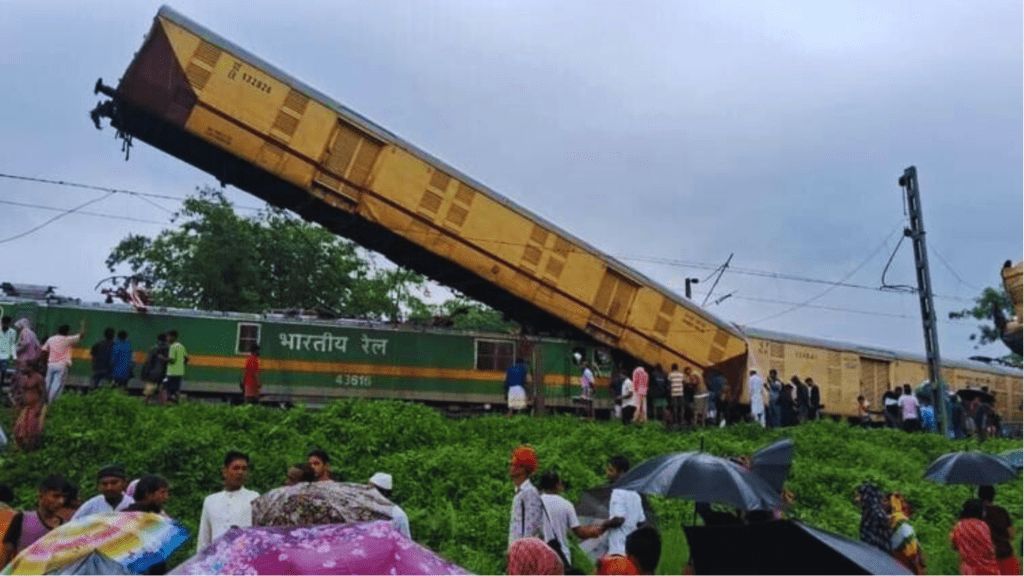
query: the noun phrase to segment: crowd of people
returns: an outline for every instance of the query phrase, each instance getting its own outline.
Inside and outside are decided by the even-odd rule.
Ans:
[[[529,480],[538,472],[539,462],[536,452],[530,446],[520,446],[511,452],[508,475],[516,488],[511,507],[508,533],[507,574],[564,574],[583,573],[574,569],[571,561],[569,534],[575,535],[580,541],[605,537],[608,551],[597,560],[597,574],[653,574],[660,560],[661,542],[659,532],[647,522],[639,493],[630,490],[612,489],[608,505],[608,518],[586,525],[581,525],[574,506],[561,495],[564,485],[556,471],[549,470],[540,475],[539,490]],[[612,484],[630,469],[628,458],[620,455],[610,459],[606,468],[606,478]]]
[[[41,342],[28,318],[22,318],[12,324],[12,317],[4,316],[0,321],[0,389],[7,385],[7,393],[16,413],[12,436],[16,448],[29,451],[38,447],[42,437],[48,409],[62,395],[72,363],[72,351],[81,340],[86,328],[84,320],[73,335],[68,324],[60,325],[55,333]],[[177,400],[189,358],[187,351],[178,338],[178,331],[173,329],[159,335],[141,368],[140,376],[144,383],[144,394],[148,402],[163,404]],[[89,391],[108,384],[124,391],[135,374],[134,352],[127,331],[104,328],[103,337],[90,348],[92,370]],[[8,380],[8,374],[13,368],[13,373]]]
[[[0,553],[0,570],[20,552],[62,524],[97,514],[127,512],[149,512],[169,517],[164,508],[171,496],[171,487],[168,480],[158,475],[146,474],[130,482],[125,469],[117,465],[108,465],[97,472],[97,495],[84,502],[80,500],[78,487],[61,475],[49,475],[38,482],[35,509],[19,510],[12,508],[14,493],[10,487],[0,484],[0,540],[4,544]],[[252,502],[261,494],[246,487],[250,469],[249,455],[231,450],[225,456],[221,470],[223,489],[204,498],[197,535],[197,554],[231,528],[252,526]],[[327,451],[316,449],[309,453],[306,461],[295,464],[287,470],[282,485],[288,486],[303,482],[330,482],[335,480]],[[367,484],[393,503],[393,479],[390,474],[379,472],[369,478]],[[408,516],[398,504],[393,504],[390,515],[393,528],[411,539]],[[164,574],[167,568],[165,564],[160,564],[151,569],[150,574]]]
[[[1012,542],[1013,534],[1011,517],[1006,509],[994,504],[995,490],[993,486],[979,486],[978,497],[967,500],[963,505],[958,519],[951,529],[948,538],[951,548],[958,553],[960,574],[1021,574],[1021,563],[1014,553]],[[927,566],[926,557],[910,521],[913,511],[903,494],[896,492],[884,494],[874,484],[864,483],[854,491],[853,498],[862,511],[860,530],[861,540],[891,555],[915,574],[926,574]]]
[[[857,419],[863,427],[881,426],[892,428],[899,428],[909,432],[924,431],[937,432],[937,418],[931,391],[927,390],[923,393],[913,390],[910,384],[904,384],[895,388],[890,387],[882,394],[882,409],[873,411],[869,401],[861,394],[857,399]],[[948,432],[951,438],[963,438],[975,436],[982,440],[992,436],[999,436],[1001,424],[999,416],[990,403],[982,400],[980,394],[975,396],[965,403],[957,393],[951,392],[946,394],[945,409],[950,422]],[[876,421],[874,416],[881,417],[882,421]]]

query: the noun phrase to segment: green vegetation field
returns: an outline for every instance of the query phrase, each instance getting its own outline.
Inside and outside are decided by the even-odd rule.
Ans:
[[[506,475],[509,451],[522,442],[536,447],[543,469],[555,465],[572,486],[566,496],[573,501],[581,490],[603,483],[604,462],[614,454],[623,453],[634,463],[659,454],[697,449],[703,434],[706,451],[720,455],[748,454],[777,439],[791,437],[797,449],[789,484],[797,498],[789,516],[856,539],[860,514],[849,498],[854,486],[869,479],[885,490],[902,489],[916,511],[912,522],[922,541],[932,574],[957,573],[956,559],[945,539],[962,502],[973,494],[970,487],[938,485],[920,478],[930,460],[948,451],[977,447],[977,443],[953,442],[931,435],[912,435],[890,430],[865,430],[827,421],[771,432],[751,425],[689,433],[666,432],[657,422],[638,429],[613,422],[583,423],[572,417],[527,418],[485,417],[454,421],[423,405],[393,401],[337,401],[319,411],[189,403],[167,408],[146,407],[137,399],[106,390],[84,397],[68,393],[55,405],[48,422],[45,446],[33,454],[7,454],[0,462],[0,480],[14,487],[21,507],[34,505],[35,483],[44,475],[59,472],[83,487],[83,500],[97,493],[95,473],[103,464],[122,463],[133,477],[155,472],[168,478],[173,491],[167,510],[195,532],[204,496],[219,489],[221,460],[229,448],[250,453],[253,472],[248,486],[262,492],[281,485],[288,465],[303,460],[309,449],[322,446],[331,454],[335,470],[349,481],[365,482],[376,470],[390,472],[395,478],[395,499],[409,513],[413,538],[476,573],[501,573],[513,487]],[[688,553],[680,525],[691,520],[692,503],[655,498],[664,544],[659,574],[679,573]],[[1018,480],[998,486],[997,503],[1009,509],[1014,519],[1016,552],[1021,553],[1022,482]],[[1019,440],[987,441],[984,451],[997,452],[1022,446]],[[194,553],[194,538],[172,558],[172,566]],[[579,552],[573,561],[583,569],[591,568]]]

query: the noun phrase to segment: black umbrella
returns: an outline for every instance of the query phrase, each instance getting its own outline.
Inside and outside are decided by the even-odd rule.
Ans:
[[[1017,470],[1004,458],[972,451],[951,453],[941,456],[931,463],[924,475],[925,478],[946,484],[992,485],[1017,478]]]
[[[684,526],[691,556],[690,560],[696,574],[911,574],[906,568],[878,548],[790,520],[777,520],[764,523],[728,526]]]
[[[764,510],[782,508],[779,493],[767,481],[729,460],[701,452],[686,452],[657,457],[646,461],[621,476],[614,486],[618,488],[710,503],[716,502],[734,505],[744,510]]]
[[[756,452],[752,457],[752,464],[751,471],[768,482],[777,493],[781,493],[785,481],[788,477],[794,454],[794,445],[790,439],[783,439],[768,446]]]
[[[993,404],[995,401],[995,397],[991,392],[978,388],[968,387],[956,391],[956,393],[964,403],[969,402],[976,398],[980,398],[982,402]]]

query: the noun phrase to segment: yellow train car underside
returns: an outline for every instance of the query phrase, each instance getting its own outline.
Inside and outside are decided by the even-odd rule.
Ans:
[[[280,71],[167,8],[161,9],[146,41],[117,88],[118,112],[112,124],[275,204],[293,210],[422,273],[493,306],[530,327],[571,329],[648,364],[691,366],[699,371],[713,369],[723,372],[732,384],[743,382],[747,364],[747,345],[742,332],[469,178]]]

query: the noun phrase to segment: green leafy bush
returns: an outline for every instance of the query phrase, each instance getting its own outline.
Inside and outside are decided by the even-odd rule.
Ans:
[[[31,454],[8,453],[0,462],[0,480],[14,486],[20,507],[34,504],[36,483],[44,474],[61,473],[81,485],[84,500],[97,492],[95,473],[101,466],[117,461],[135,477],[154,472],[168,477],[173,490],[167,511],[195,532],[204,496],[219,489],[223,454],[234,448],[249,453],[253,462],[249,487],[262,492],[281,485],[288,465],[303,460],[310,449],[321,446],[331,454],[333,468],[349,481],[364,481],[377,470],[394,475],[396,501],[406,509],[415,539],[476,573],[502,573],[513,487],[506,474],[510,450],[521,443],[535,446],[543,469],[556,465],[571,487],[565,496],[574,501],[582,490],[604,483],[604,465],[611,455],[622,453],[634,463],[664,453],[699,449],[721,455],[749,454],[776,439],[791,437],[797,451],[788,485],[797,495],[790,517],[857,539],[860,514],[849,497],[856,485],[865,480],[875,481],[883,490],[903,490],[916,511],[913,520],[927,555],[930,573],[956,573],[957,562],[945,539],[962,502],[972,494],[970,487],[937,485],[920,477],[930,461],[945,452],[978,446],[922,434],[910,435],[891,430],[863,430],[827,420],[784,430],[765,430],[749,425],[687,433],[666,432],[659,423],[627,428],[616,422],[585,423],[565,415],[539,418],[493,416],[451,421],[424,405],[397,401],[339,400],[318,411],[189,403],[163,408],[149,406],[111,390],[83,396],[68,394],[56,403],[49,419],[43,448]],[[689,553],[680,525],[692,522],[693,503],[655,497],[651,500],[660,522],[664,545],[659,573],[679,573]],[[1010,510],[1018,535],[1021,527],[1021,481],[1000,485],[996,502]],[[984,451],[997,452],[1020,446],[1019,441],[991,440]],[[194,539],[172,558],[171,566],[194,554]],[[575,563],[586,570],[592,567],[581,554],[574,554]]]

